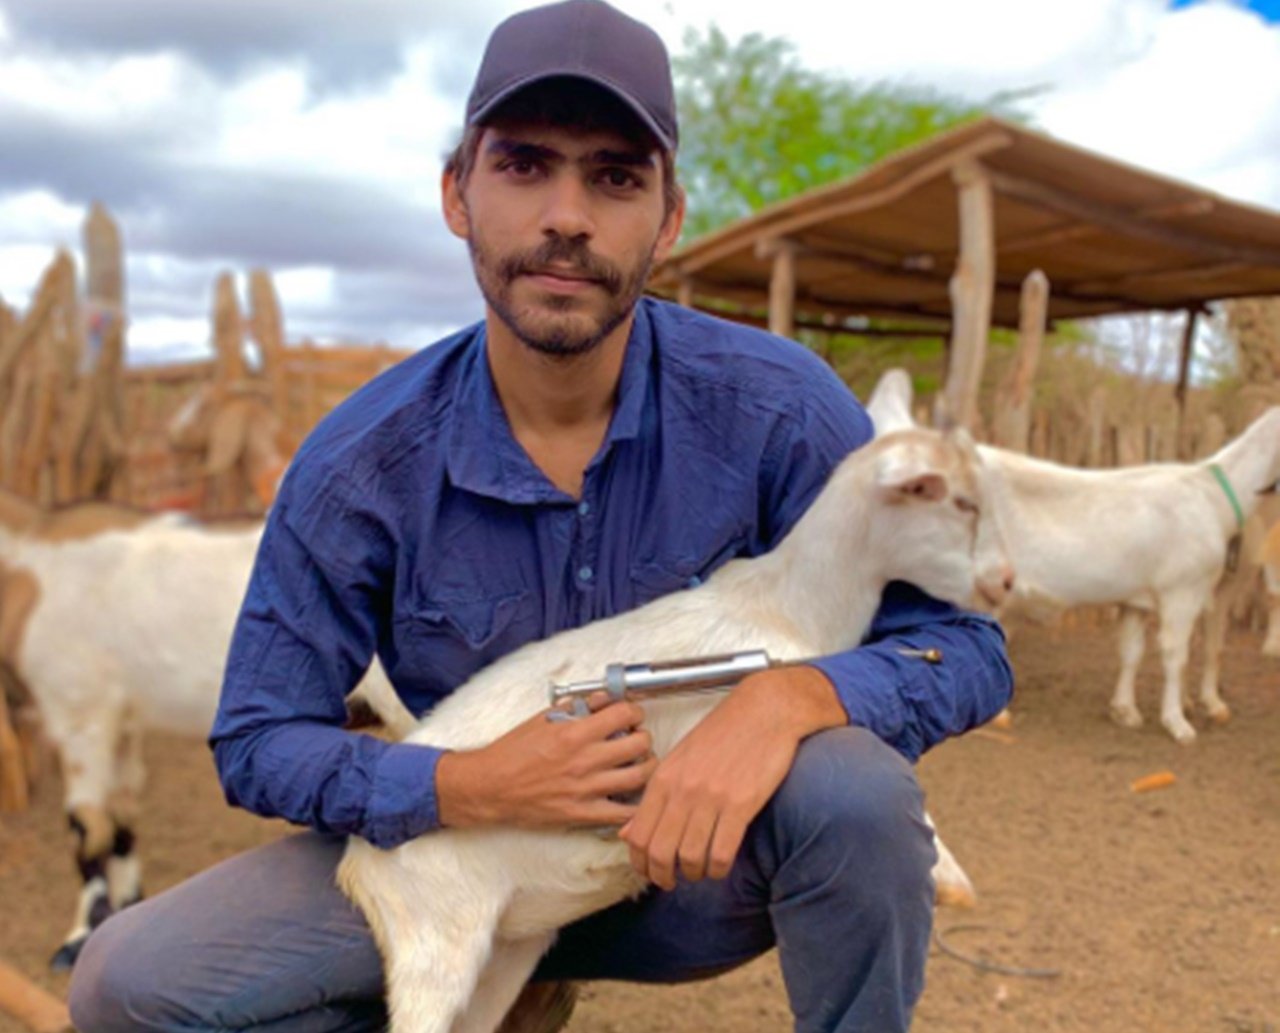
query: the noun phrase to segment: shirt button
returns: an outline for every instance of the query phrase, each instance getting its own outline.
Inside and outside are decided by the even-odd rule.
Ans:
[[[702,579],[697,575],[693,575],[688,580],[686,586],[688,588],[696,588],[702,584]]]
[[[578,504],[577,511],[579,515],[585,517],[591,512],[591,507],[590,503],[586,501],[583,501]]]
[[[594,572],[591,566],[583,566],[578,571],[578,576],[581,581],[588,582],[592,580]]]

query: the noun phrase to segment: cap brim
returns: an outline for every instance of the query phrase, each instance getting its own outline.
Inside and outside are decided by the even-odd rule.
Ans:
[[[607,90],[624,103],[641,121],[667,151],[675,151],[675,142],[667,131],[661,128],[643,105],[622,88],[603,77],[584,73],[579,70],[551,70],[516,80],[504,87],[469,115],[467,122],[473,126],[480,124],[499,107],[516,94],[538,83],[554,78],[574,78],[589,82]]]

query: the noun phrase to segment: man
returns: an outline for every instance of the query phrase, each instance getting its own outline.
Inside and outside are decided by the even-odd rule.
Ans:
[[[379,964],[365,925],[331,883],[346,834],[389,847],[442,827],[615,825],[655,890],[565,929],[534,981],[612,978],[675,982],[727,970],[777,945],[798,1030],[905,1030],[921,987],[931,918],[933,849],[909,761],[934,742],[989,718],[1007,702],[1010,676],[996,625],[894,585],[862,649],[745,679],[660,765],[652,759],[639,707],[615,703],[575,722],[528,721],[485,748],[450,753],[343,732],[344,698],[376,651],[410,709],[424,712],[481,666],[527,642],[695,584],[731,557],[764,553],[789,530],[840,458],[871,435],[867,416],[825,366],[795,344],[640,297],[652,262],[668,255],[680,231],[684,201],[672,177],[677,128],[666,50],[652,31],[596,0],[571,0],[518,14],[494,30],[468,104],[466,134],[442,177],[445,221],[467,243],[486,305],[485,320],[413,356],[354,395],[321,425],[299,452],[273,509],[230,654],[212,748],[230,802],[316,829],[234,859],[110,920],[89,941],[72,989],[72,1014],[83,1029],[377,1029],[383,1020]],[[929,666],[902,653],[926,645],[943,649],[945,662]],[[644,787],[639,806],[618,800]]]

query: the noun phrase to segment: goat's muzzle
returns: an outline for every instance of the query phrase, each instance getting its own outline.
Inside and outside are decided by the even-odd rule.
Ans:
[[[1013,589],[1015,582],[1015,575],[1013,570],[1007,563],[976,580],[976,594],[980,603],[984,608],[997,609],[1003,604]]]

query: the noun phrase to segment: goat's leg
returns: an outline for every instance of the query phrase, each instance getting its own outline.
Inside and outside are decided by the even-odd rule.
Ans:
[[[1280,656],[1280,596],[1270,596],[1268,604],[1268,615],[1267,630],[1261,651],[1264,656],[1276,658]]]
[[[927,811],[924,816],[926,822],[933,833],[938,859],[931,872],[935,886],[935,904],[969,908],[976,906],[976,892],[971,880],[937,833],[936,826]]]
[[[141,799],[145,781],[145,768],[142,750],[143,734],[141,722],[131,713],[123,720],[117,746],[115,777],[110,807],[116,830],[106,869],[110,904],[113,910],[119,910],[142,899],[141,866],[135,850],[136,838],[133,830],[141,810]]]
[[[112,781],[112,765],[114,757],[115,720],[108,720],[109,727],[92,722],[60,737],[58,744],[66,785],[66,806],[70,826],[76,836],[76,862],[83,881],[71,929],[49,963],[56,969],[71,968],[91,930],[112,914],[106,868],[115,842],[115,825],[106,806],[105,796]]]
[[[1267,633],[1262,648],[1263,656],[1280,657],[1280,571],[1271,564],[1265,564],[1263,568],[1268,602],[1268,616]]]
[[[480,977],[465,1013],[457,1020],[451,1033],[493,1033],[498,1030],[540,959],[555,939],[554,931],[517,941],[498,940]]]
[[[442,906],[433,913],[415,914],[413,920],[388,933],[384,948],[390,1033],[449,1033],[473,1001],[479,977],[490,957],[498,914],[471,897],[468,908]]]
[[[499,917],[507,905],[507,887],[488,883],[483,865],[471,865],[469,856],[452,841],[441,846],[426,837],[386,853],[360,840],[351,840],[337,873],[339,885],[364,913],[377,941],[384,962],[391,1033],[448,1033],[468,1008],[495,941]]]
[[[1168,595],[1161,601],[1159,641],[1164,668],[1165,682],[1162,700],[1161,723],[1173,738],[1181,744],[1188,745],[1195,741],[1196,732],[1187,720],[1182,705],[1182,682],[1186,667],[1190,640],[1195,621],[1204,603],[1205,593],[1184,591]]]
[[[1210,604],[1204,613],[1203,669],[1200,692],[1200,701],[1210,721],[1221,724],[1230,720],[1230,709],[1220,695],[1220,669],[1230,611],[1229,599],[1220,593],[1217,598],[1211,599]]]
[[[1124,727],[1134,729],[1141,727],[1143,720],[1136,704],[1136,677],[1145,647],[1145,616],[1142,610],[1121,605],[1118,632],[1119,651],[1121,668],[1110,705],[1110,713],[1113,721]]]

